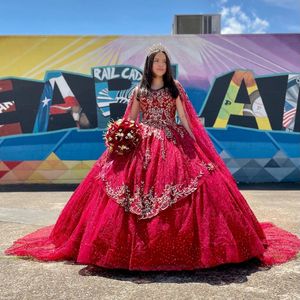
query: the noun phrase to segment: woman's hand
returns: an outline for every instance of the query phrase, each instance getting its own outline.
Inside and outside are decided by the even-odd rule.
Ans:
[[[138,88],[136,87],[133,92],[134,94],[133,98],[134,97],[131,109],[129,116],[130,119],[136,121],[138,114],[139,116],[140,109],[140,105],[139,100],[138,102],[136,95],[137,97],[137,90]]]

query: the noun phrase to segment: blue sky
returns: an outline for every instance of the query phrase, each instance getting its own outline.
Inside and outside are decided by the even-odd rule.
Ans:
[[[134,0],[46,0],[17,0],[7,1],[1,0],[0,35],[47,34],[72,35],[70,34],[120,35],[171,35],[173,16],[179,14],[222,13],[222,33],[300,33],[300,0],[249,0],[245,1],[227,0],[210,1],[206,0],[154,0],[150,1]]]

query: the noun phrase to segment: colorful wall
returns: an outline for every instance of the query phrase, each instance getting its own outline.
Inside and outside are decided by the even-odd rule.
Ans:
[[[122,117],[131,91],[140,80],[145,57],[145,50],[154,43],[161,42],[169,49],[174,75],[183,84],[219,153],[237,180],[241,182],[300,182],[300,114],[299,97],[300,75],[300,34],[253,34],[247,35],[189,35],[167,36],[0,36],[0,184],[31,183],[79,183],[104,150],[103,134],[108,121]]]

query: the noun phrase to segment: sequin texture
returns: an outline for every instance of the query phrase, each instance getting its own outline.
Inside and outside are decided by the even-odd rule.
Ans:
[[[104,182],[107,195],[125,209],[125,211],[138,215],[140,219],[152,218],[178,201],[186,197],[195,191],[210,173],[215,169],[211,162],[205,161],[203,154],[194,144],[186,129],[175,121],[176,105],[176,101],[171,96],[167,89],[163,88],[140,96],[141,109],[143,117],[140,123],[142,127],[142,141],[139,145],[133,152],[131,156],[121,158],[116,156],[109,158],[101,171],[100,179]]]

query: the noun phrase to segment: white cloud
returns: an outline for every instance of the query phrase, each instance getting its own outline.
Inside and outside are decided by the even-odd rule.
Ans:
[[[222,6],[221,11],[222,28],[221,33],[224,34],[230,34],[253,33],[265,33],[267,28],[269,27],[269,21],[260,18],[253,13],[251,15],[247,15],[243,10],[242,12],[241,6],[235,5],[234,6],[228,7]],[[220,4],[222,5],[222,1]]]
[[[270,27],[269,26],[269,22],[266,20],[258,18],[260,17],[255,16],[254,23],[253,21],[252,26],[256,31],[256,33],[264,33],[266,28]]]
[[[235,18],[233,17],[231,17],[226,19],[226,25],[221,31],[222,34],[236,34],[243,33],[245,30],[245,26]]]

